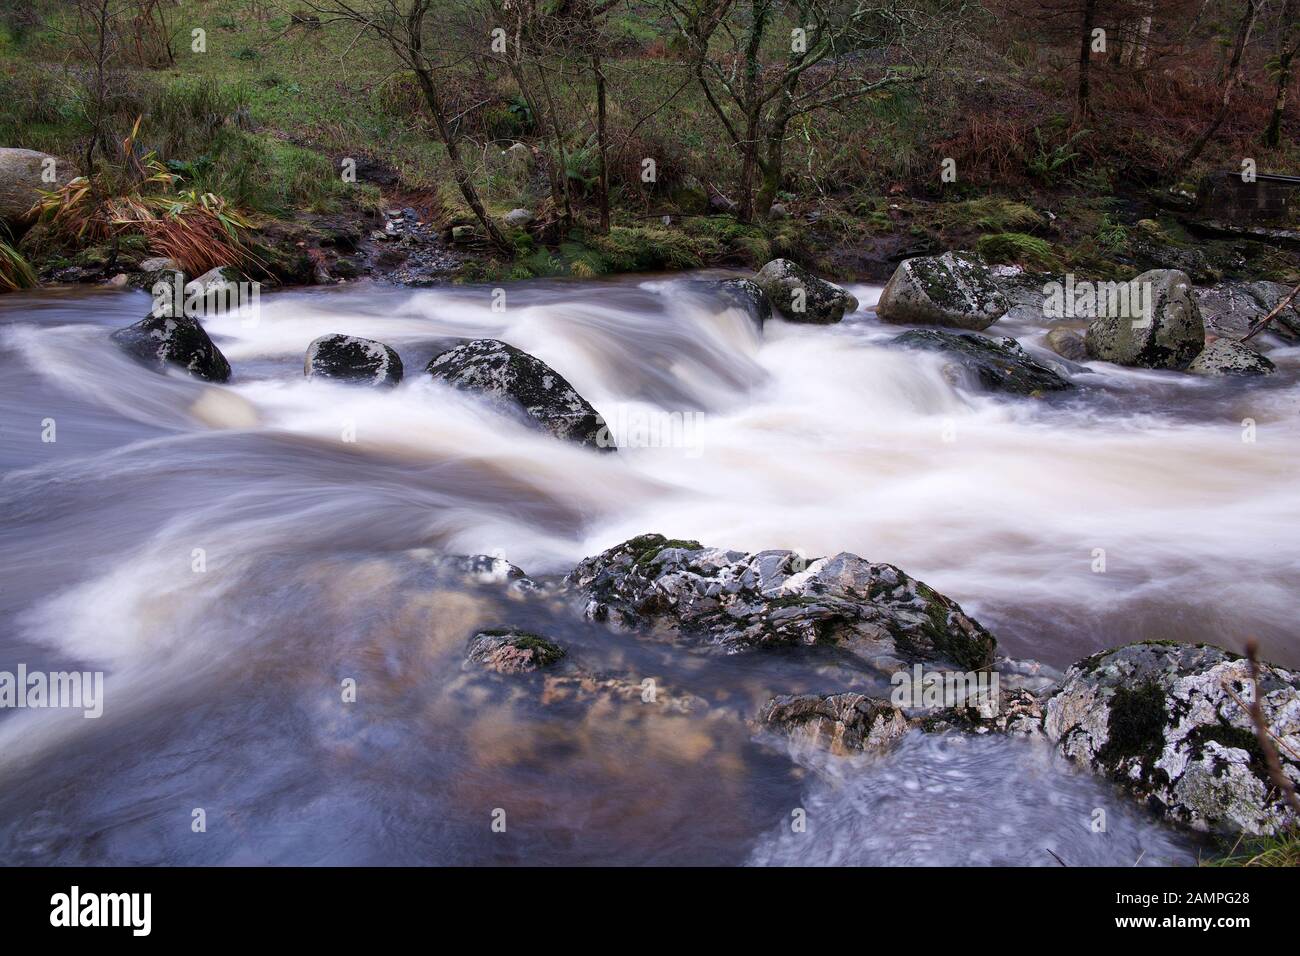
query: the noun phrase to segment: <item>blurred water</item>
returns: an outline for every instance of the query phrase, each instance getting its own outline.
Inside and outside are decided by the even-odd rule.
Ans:
[[[433,574],[431,553],[496,553],[543,577],[630,536],[652,531],[739,549],[794,548],[813,556],[845,550],[897,564],[954,598],[996,633],[1005,650],[1062,665],[1100,648],[1149,637],[1234,644],[1253,634],[1279,663],[1300,664],[1292,623],[1300,568],[1296,349],[1271,352],[1282,372],[1267,384],[1222,383],[1094,365],[1075,395],[1010,402],[950,384],[936,355],[894,351],[870,310],[879,289],[854,289],[866,308],[835,327],[770,324],[761,337],[739,311],[715,309],[685,278],[511,285],[505,312],[491,311],[491,289],[404,290],[364,285],[263,295],[258,323],[236,314],[205,323],[236,371],[228,387],[151,374],[121,356],[106,335],[146,313],[143,293],[74,290],[0,296],[0,667],[107,670],[106,715],[96,722],[54,711],[0,712],[0,858],[16,862],[779,862],[843,860],[891,778],[863,770],[833,791],[810,790],[809,772],[745,725],[770,693],[840,689],[867,681],[813,651],[722,659],[588,627],[567,607],[518,602],[495,587],[460,587]],[[465,336],[498,336],[552,364],[615,425],[653,414],[696,414],[695,447],[627,447],[612,455],[593,454],[530,431],[422,375],[429,357]],[[1025,775],[1018,746],[977,741],[980,803],[1013,819],[1033,799],[1018,844],[984,827],[955,851],[938,852],[913,814],[854,861],[1040,862],[1038,844],[1096,862],[1130,863],[1135,850],[1173,859],[1182,838],[1133,815],[1128,838],[1072,844],[1079,808],[1105,797],[1050,766],[1034,794],[998,781]],[[707,703],[686,716],[608,700],[542,705],[534,684],[487,681],[461,671],[464,643],[475,626],[508,623],[545,628],[591,670],[657,682]],[[395,390],[371,392],[303,380],[301,359],[310,339],[331,331],[378,338],[400,351],[408,378]],[[938,744],[910,741],[890,765],[936,780],[933,820],[965,785]],[[769,835],[805,799],[825,805],[819,839],[787,844]],[[340,703],[339,681],[357,680],[357,704]],[[190,832],[193,808],[207,809],[208,833]],[[487,827],[494,808],[507,809],[507,834]],[[1008,327],[1032,348],[1042,329]],[[46,420],[56,422],[57,442],[40,441]],[[1106,573],[1094,573],[1094,549],[1105,549]]]

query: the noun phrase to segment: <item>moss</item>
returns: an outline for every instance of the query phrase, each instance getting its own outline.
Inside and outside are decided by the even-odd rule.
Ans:
[[[1107,742],[1097,751],[1097,762],[1117,773],[1130,759],[1140,760],[1144,779],[1148,776],[1162,749],[1165,729],[1169,721],[1164,692],[1155,681],[1149,681],[1136,687],[1118,686],[1110,702]]]
[[[644,550],[640,554],[636,561],[637,566],[649,564],[663,551],[670,548],[676,548],[694,551],[703,549],[701,543],[695,540],[679,539],[664,539],[658,535],[649,535],[644,537],[660,539],[658,543],[652,543]]]
[[[1253,731],[1225,724],[1199,726],[1190,734],[1188,740],[1195,753],[1203,751],[1206,744],[1213,742],[1223,747],[1245,751],[1250,756],[1250,770],[1258,776],[1267,778],[1267,766],[1265,756]],[[1216,775],[1220,775],[1225,767],[1216,767]]]

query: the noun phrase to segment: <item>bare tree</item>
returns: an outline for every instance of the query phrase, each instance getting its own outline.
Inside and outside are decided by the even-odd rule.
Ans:
[[[782,182],[787,129],[796,118],[871,97],[898,85],[918,83],[932,75],[952,48],[953,36],[968,5],[962,0],[856,0],[701,0],[662,0],[691,54],[691,68],[708,104],[741,159],[738,215],[745,220],[767,215]]]
[[[506,255],[513,255],[513,247],[487,212],[475,186],[469,169],[460,152],[458,127],[451,122],[440,88],[441,73],[454,64],[447,52],[426,41],[427,26],[434,0],[304,0],[305,4],[322,18],[322,22],[341,22],[353,24],[381,39],[415,78],[438,135],[446,150],[453,177],[462,196],[494,247]]]
[[[1263,137],[1265,145],[1275,147],[1280,144],[1282,119],[1287,103],[1294,59],[1300,50],[1300,4],[1295,0],[1285,0],[1280,6],[1275,28],[1277,36],[1276,54],[1269,60],[1268,67],[1276,79],[1276,88],[1270,120]]]
[[[1243,53],[1256,21],[1262,0],[1245,0],[1227,68],[1219,108],[1211,121],[1183,155],[1176,161],[1171,170],[1171,175],[1176,178],[1194,162],[1217,131],[1226,117],[1236,88],[1242,84],[1241,65]]]

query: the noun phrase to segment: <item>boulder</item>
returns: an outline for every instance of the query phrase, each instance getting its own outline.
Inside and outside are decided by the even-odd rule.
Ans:
[[[311,342],[305,354],[304,373],[308,378],[322,378],[344,382],[374,386],[396,386],[403,378],[403,367],[400,357],[392,348],[378,341],[336,333],[320,337]]]
[[[676,633],[684,639],[737,652],[752,648],[791,645],[834,645],[849,651],[884,673],[893,674],[903,661],[944,660],[973,671],[992,665],[996,640],[954,602],[890,564],[874,564],[848,552],[808,561],[792,551],[776,550],[748,553],[705,547],[694,541],[669,540],[655,533],[634,538],[580,563],[564,580],[563,588],[583,601],[587,618],[633,629],[652,627]]]
[[[525,179],[533,174],[534,158],[531,150],[524,143],[516,142],[499,154],[499,165],[511,176],[518,180]]]
[[[1153,270],[1139,275],[1133,282],[1147,301],[1151,314],[1136,317],[1108,316],[1097,319],[1088,328],[1085,340],[1088,353],[1091,358],[1128,366],[1167,369],[1184,369],[1205,347],[1205,328],[1190,279],[1185,273],[1175,270]]]
[[[1049,331],[1046,336],[1046,340],[1048,347],[1057,354],[1066,359],[1073,362],[1084,362],[1088,360],[1087,348],[1084,336],[1071,328],[1058,327]]]
[[[950,251],[938,256],[925,256],[908,259],[899,264],[882,293],[875,312],[881,321],[897,324],[941,325],[976,331],[985,329],[1009,311],[1011,303],[995,282],[989,264],[976,253]]]
[[[773,697],[763,708],[758,717],[760,726],[798,739],[802,739],[838,755],[885,750],[908,730],[908,722],[903,713],[886,701],[855,693],[839,693],[826,695],[811,694]]]
[[[469,641],[467,657],[467,662],[483,666],[500,674],[516,674],[532,672],[552,665],[560,661],[566,653],[562,647],[542,636],[513,627],[478,631]]]
[[[1240,340],[1252,326],[1269,314],[1289,293],[1293,287],[1280,283],[1265,281],[1249,282],[1223,282],[1207,288],[1199,288],[1195,290],[1207,332],[1220,338]],[[1289,343],[1300,342],[1300,297],[1296,298],[1271,321],[1265,334],[1276,335]]]
[[[196,309],[201,316],[212,316],[238,307],[243,303],[241,287],[242,275],[236,270],[229,267],[216,267],[185,284],[184,290],[186,312],[193,315]]]
[[[1242,705],[1254,697],[1248,661],[1214,646],[1144,641],[1095,655],[1068,668],[1062,687],[1046,702],[1045,733],[1065,756],[1123,785],[1166,817],[1199,830],[1270,834],[1295,821],[1269,776],[1252,721]],[[1269,665],[1260,665],[1260,700],[1265,722],[1277,740],[1283,771],[1297,785],[1300,781],[1300,675]]]
[[[528,424],[584,446],[614,452],[615,446],[602,420],[593,407],[560,375],[539,359],[499,340],[480,339],[465,343],[434,357],[425,369],[430,375],[459,389],[484,395],[500,407],[520,412]]]
[[[529,225],[534,219],[532,212],[524,208],[517,208],[512,210],[503,217],[504,223],[508,226],[522,229]]]
[[[40,191],[51,191],[61,188],[77,175],[71,164],[49,154],[21,148],[0,148],[0,220],[16,225],[31,223],[31,209],[40,198]],[[49,169],[53,169],[53,180],[48,182],[45,178]]]
[[[179,264],[174,259],[166,257],[152,257],[141,261],[138,268],[141,272],[149,275],[162,272],[181,272]]]
[[[1209,345],[1189,364],[1187,371],[1194,374],[1209,376],[1256,376],[1272,374],[1277,369],[1272,361],[1242,343],[1226,339],[1218,339]]]
[[[198,321],[187,316],[151,315],[139,322],[113,332],[110,337],[118,346],[138,360],[164,373],[169,366],[182,368],[194,377],[213,382],[226,382],[230,378],[231,368],[226,358],[212,341]]]
[[[856,298],[840,287],[820,279],[790,260],[777,259],[766,263],[751,281],[766,295],[772,306],[786,320],[794,322],[825,324],[839,322],[846,312],[856,311],[858,304]]]
[[[740,309],[749,314],[760,330],[773,313],[771,303],[760,286],[749,278],[733,278],[719,281],[715,286],[718,297],[728,306]]]
[[[952,332],[926,329],[907,331],[893,340],[893,344],[906,347],[941,352],[951,361],[947,369],[956,373],[956,378],[967,376],[983,389],[1021,395],[1036,395],[1044,392],[1065,390],[1075,387],[1069,381],[1035,360],[1013,338],[1005,337],[999,342],[980,334],[968,332]]]

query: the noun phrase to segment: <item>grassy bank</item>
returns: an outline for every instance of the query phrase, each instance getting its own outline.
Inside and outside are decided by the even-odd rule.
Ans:
[[[1234,272],[1282,280],[1297,277],[1294,255],[1257,243],[1207,244],[1189,235],[1174,214],[1148,200],[1169,191],[1160,174],[1214,112],[1215,84],[1197,81],[1199,59],[1159,73],[1096,69],[1093,117],[1081,123],[1071,115],[1071,86],[1049,43],[1032,48],[986,15],[971,19],[972,36],[933,78],[795,119],[787,131],[785,165],[777,197],[788,216],[745,223],[718,211],[718,197],[734,194],[743,173],[698,85],[690,82],[657,7],[628,3],[616,9],[608,28],[611,230],[597,230],[593,191],[599,177],[591,75],[575,67],[554,84],[555,114],[566,122],[562,175],[577,207],[577,221],[559,230],[544,175],[516,176],[502,169],[500,151],[518,141],[541,153],[551,148],[515,79],[484,57],[465,55],[440,76],[475,188],[494,220],[518,206],[536,211],[538,226],[508,231],[512,254],[470,246],[461,278],[470,280],[757,264],[778,255],[799,259],[834,277],[880,276],[898,256],[955,247],[978,249],[994,261],[1119,278],[1196,248],[1205,277]],[[121,143],[142,117],[133,151],[155,156],[173,178],[169,189],[217,196],[260,228],[278,222],[314,223],[327,216],[369,222],[382,207],[412,207],[440,229],[473,222],[415,82],[376,36],[244,0],[183,0],[165,13],[170,49],[150,64],[115,62],[101,120],[109,143]],[[40,15],[0,23],[0,142],[80,160],[92,131],[86,96],[87,64],[68,39],[86,28],[62,5],[37,6]],[[1201,157],[1180,175],[1184,192],[1207,170],[1235,166],[1248,154],[1262,171],[1300,169],[1300,152],[1288,136],[1274,149],[1259,144],[1267,91],[1264,80],[1246,93]],[[38,260],[75,261],[109,256],[105,249],[36,232],[23,249]],[[647,158],[656,162],[653,183],[641,175]],[[954,182],[940,176],[946,160],[958,171]],[[343,174],[354,163],[356,183]]]

